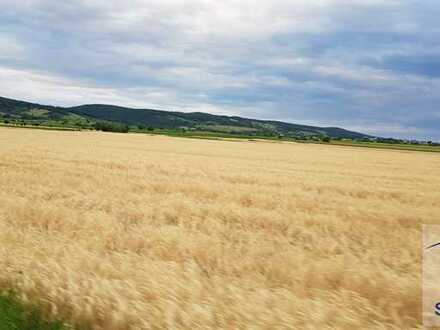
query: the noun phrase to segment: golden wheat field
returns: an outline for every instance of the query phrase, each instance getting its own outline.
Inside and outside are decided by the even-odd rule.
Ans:
[[[142,135],[89,132],[63,132],[23,129],[0,128],[0,288],[16,290],[23,302],[38,305],[47,317],[61,319],[80,329],[402,329],[421,328],[421,224],[440,223],[440,154],[332,146],[248,141],[238,142],[189,139]]]

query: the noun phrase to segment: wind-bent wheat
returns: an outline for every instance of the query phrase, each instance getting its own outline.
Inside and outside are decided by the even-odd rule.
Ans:
[[[440,154],[287,143],[213,141],[141,135],[88,132],[61,132],[0,128],[0,288],[16,290],[23,301],[38,304],[48,317],[60,318],[80,328],[111,329],[394,329],[421,328],[421,223],[440,223]]]

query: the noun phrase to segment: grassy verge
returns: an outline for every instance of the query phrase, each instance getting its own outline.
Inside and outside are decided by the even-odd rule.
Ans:
[[[251,141],[262,140],[286,142],[308,143],[313,144],[332,145],[343,146],[358,147],[382,149],[398,150],[430,152],[440,152],[440,147],[436,146],[422,145],[398,144],[371,142],[349,141],[332,140],[331,142],[326,142],[310,140],[297,140],[299,139],[285,137],[281,139],[277,137],[244,135],[225,134],[212,132],[190,132],[184,133],[173,131],[156,131],[152,134],[166,135],[169,136],[180,137],[204,139],[222,140],[226,140],[230,139],[235,140],[253,140]]]
[[[64,131],[78,131],[81,129],[68,127],[54,126],[42,126],[28,125],[24,126],[20,125],[16,125],[0,123],[0,127],[22,128],[33,129],[51,130]]]
[[[386,149],[403,150],[412,151],[435,152],[440,152],[440,147],[436,146],[422,145],[398,144],[381,143],[373,142],[363,142],[341,141],[332,141],[331,144],[333,145],[346,146],[361,147],[381,149]]]
[[[68,330],[59,322],[48,322],[44,320],[36,309],[28,309],[15,300],[11,295],[5,296],[0,295],[0,330]]]

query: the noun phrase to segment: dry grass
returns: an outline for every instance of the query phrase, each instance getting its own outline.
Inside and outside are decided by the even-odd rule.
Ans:
[[[39,304],[46,315],[63,319],[80,328],[113,329],[396,329],[421,328],[421,223],[440,223],[440,154],[300,144],[253,142],[227,142],[126,134],[42,131],[0,128],[0,288],[16,288],[23,300]]]

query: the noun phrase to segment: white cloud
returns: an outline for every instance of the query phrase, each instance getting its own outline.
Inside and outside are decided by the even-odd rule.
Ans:
[[[156,90],[137,92],[124,91],[122,92],[112,88],[102,88],[62,77],[26,71],[0,67],[0,90],[4,91],[2,96],[30,101],[38,103],[69,106],[87,103],[109,103],[130,106],[146,107],[151,106],[153,107],[165,99],[169,100],[172,95],[164,95]]]

